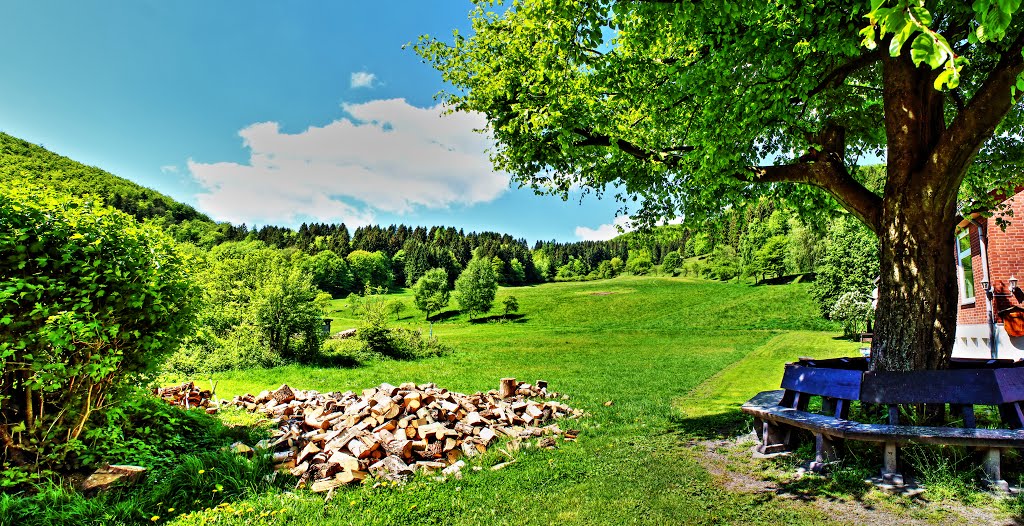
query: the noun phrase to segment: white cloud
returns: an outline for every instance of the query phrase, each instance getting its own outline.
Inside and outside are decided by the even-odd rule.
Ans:
[[[361,88],[373,88],[376,81],[376,75],[369,72],[362,71],[358,72],[352,72],[350,79],[350,87],[354,89]]]
[[[179,172],[178,166],[174,165],[164,165],[160,167],[160,172],[167,174],[175,174]]]
[[[617,216],[612,224],[603,224],[594,229],[583,226],[577,226],[575,230],[575,234],[580,240],[587,241],[603,241],[612,239],[624,232],[628,232],[633,230],[629,216]],[[618,229],[622,227],[622,232]]]
[[[585,226],[577,226],[575,230],[575,234],[581,241],[603,241],[612,239],[624,232],[630,232],[635,230],[635,226],[631,224],[631,218],[627,216],[619,216],[614,219],[613,224],[602,224],[593,229]],[[684,217],[678,217],[667,221],[661,221],[657,223],[658,225],[673,224],[683,224]]]
[[[493,144],[488,137],[473,130],[486,127],[483,115],[460,113],[442,115],[444,107],[416,108],[400,98],[342,106],[348,115],[322,127],[311,127],[297,134],[282,133],[277,122],[253,123],[239,132],[251,154],[247,164],[229,162],[205,163],[188,160],[189,171],[205,191],[196,196],[200,209],[218,219],[232,222],[294,224],[306,215],[319,221],[343,221],[350,225],[371,223],[375,212],[407,213],[418,207],[441,209],[456,205],[470,205],[493,200],[508,189],[508,174],[494,172],[485,151]]]

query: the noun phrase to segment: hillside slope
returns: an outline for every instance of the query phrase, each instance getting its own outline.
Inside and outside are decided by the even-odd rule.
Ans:
[[[18,184],[21,180],[50,186],[74,195],[92,194],[101,197],[106,203],[134,216],[139,220],[163,218],[166,224],[175,224],[187,221],[212,222],[208,217],[186,204],[181,203],[163,194],[107,172],[99,168],[86,165],[52,152],[42,147],[4,133],[0,132],[0,184]]]

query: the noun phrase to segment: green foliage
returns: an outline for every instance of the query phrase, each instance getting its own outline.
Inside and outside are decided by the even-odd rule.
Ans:
[[[621,274],[625,269],[625,265],[622,259],[616,256],[610,259],[609,261],[611,273],[613,277],[616,275]]]
[[[330,298],[312,284],[309,259],[335,260],[331,255],[307,258],[299,252],[293,252],[290,257],[285,251],[269,248],[262,242],[252,241],[239,243],[224,243],[208,251],[194,251],[193,256],[196,265],[195,280],[203,287],[202,308],[199,312],[197,331],[188,337],[166,364],[168,370],[188,375],[221,371],[236,368],[265,367],[291,360],[312,360],[318,355],[321,343],[325,301]]]
[[[448,286],[448,277],[444,269],[435,268],[429,270],[422,275],[413,287],[414,297],[414,306],[425,314],[428,321],[431,313],[440,311],[448,305],[451,293]]]
[[[460,275],[455,283],[454,297],[459,304],[461,310],[469,314],[472,320],[473,314],[485,313],[490,309],[495,297],[498,285],[493,269],[489,261],[477,258],[470,261],[466,268]]]
[[[389,311],[384,293],[381,289],[373,289],[367,285],[364,293],[361,308],[362,323],[358,329],[357,334],[358,338],[364,342],[370,351],[384,356],[397,357],[399,350],[393,345],[389,323]]]
[[[4,424],[0,424],[4,462],[37,462],[47,466],[61,465],[87,429],[92,414],[117,405],[124,387],[147,377],[191,327],[195,290],[186,272],[186,264],[170,239],[153,227],[138,224],[132,217],[90,199],[68,197],[36,186],[30,186],[0,188],[0,259],[0,410]]]
[[[711,250],[711,245],[709,241],[707,232],[700,231],[695,233],[686,241],[685,250],[686,255],[691,257],[696,256],[702,256],[708,254]]]
[[[682,265],[682,259],[678,251],[673,251],[666,254],[662,261],[662,271],[673,275],[677,273]]]
[[[0,186],[12,188],[25,184],[44,186],[64,194],[83,196],[87,194],[99,197],[107,204],[132,216],[139,220],[156,219],[165,225],[190,223],[197,244],[207,241],[199,239],[205,236],[217,236],[213,232],[217,227],[204,215],[187,205],[178,202],[160,193],[114,175],[95,167],[88,166],[51,152],[41,147],[0,132]]]
[[[828,317],[832,308],[839,296],[847,292],[856,291],[867,295],[873,288],[874,280],[878,274],[878,246],[877,239],[867,228],[850,218],[841,218],[832,224],[822,244],[822,253],[819,257],[816,279],[810,292],[819,305],[823,316]]]
[[[521,285],[527,282],[526,272],[525,268],[518,258],[513,258],[509,263],[509,274],[508,283],[512,285]]]
[[[405,303],[399,300],[392,300],[387,305],[389,312],[393,313],[396,317],[396,321],[400,320],[400,316],[401,312],[405,309]]]
[[[260,287],[253,292],[251,307],[251,321],[257,328],[270,351],[287,359],[312,359],[319,351],[323,336],[324,300],[310,282],[309,277],[297,268],[291,267],[281,269],[266,278]],[[294,342],[296,334],[300,336],[298,343]]]
[[[557,281],[576,281],[582,279],[589,273],[589,269],[585,262],[575,257],[571,257],[568,261],[557,269],[554,278]]]
[[[784,235],[774,235],[767,240],[764,245],[755,252],[756,269],[763,275],[768,276],[779,277],[785,273],[785,263],[789,248],[789,239]]]
[[[380,356],[396,359],[412,359],[442,355],[450,350],[433,337],[423,338],[421,331],[402,328],[389,328],[389,316],[393,311],[393,305],[400,300],[388,301],[382,289],[373,290],[367,289],[363,299],[362,322],[357,332],[357,337],[365,343],[367,350]],[[426,279],[426,274],[420,280]]]
[[[518,299],[514,296],[509,295],[505,297],[502,301],[502,305],[506,316],[519,310],[519,306]]]
[[[818,233],[795,218],[790,218],[790,231],[787,236],[789,241],[788,245],[789,249],[787,256],[787,267],[798,273],[811,272],[815,269],[820,250],[820,241]]]
[[[353,284],[354,290],[361,291],[368,287],[390,287],[392,280],[391,266],[386,255],[380,251],[371,253],[364,250],[357,250],[350,253],[347,258],[353,278]]]
[[[328,250],[324,250],[305,260],[303,264],[304,270],[309,274],[312,284],[321,290],[337,297],[343,296],[353,290],[353,278],[347,262],[335,252]]]
[[[626,264],[626,271],[636,276],[645,275],[654,267],[650,253],[645,250],[640,250],[631,252]]]
[[[725,245],[716,246],[710,258],[707,266],[701,270],[711,277],[721,280],[730,280],[740,275],[741,271],[741,261],[735,250],[731,246]]]

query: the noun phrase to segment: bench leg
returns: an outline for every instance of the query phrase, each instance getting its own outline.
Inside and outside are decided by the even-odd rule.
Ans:
[[[784,452],[789,450],[788,444],[790,440],[791,428],[787,426],[781,426],[773,424],[767,421],[761,421],[761,443],[757,446],[756,451],[761,454],[768,455]]]
[[[979,450],[983,456],[983,470],[986,481],[990,489],[1005,492],[1009,491],[1008,483],[1001,478],[1001,448],[983,448]]]
[[[904,481],[902,474],[898,473],[897,452],[897,445],[894,441],[885,443],[884,459],[884,463],[881,474],[884,481],[897,485],[903,485]]]
[[[810,469],[817,473],[821,473],[827,470],[828,465],[838,460],[838,450],[836,440],[829,436],[822,433],[815,434],[816,448],[815,459],[810,465]]]

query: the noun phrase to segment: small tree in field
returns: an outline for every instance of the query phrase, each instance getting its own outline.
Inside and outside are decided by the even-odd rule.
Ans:
[[[511,313],[517,312],[519,308],[518,299],[514,296],[507,296],[502,302],[503,307],[505,316],[507,316]]]
[[[414,295],[414,304],[416,308],[425,313],[427,319],[429,320],[431,313],[439,311],[448,305],[451,293],[448,287],[448,279],[446,271],[440,268],[435,268],[429,270],[420,277],[413,287]]]
[[[682,265],[682,259],[678,251],[672,251],[665,255],[662,264],[662,271],[669,274],[674,275],[676,274]]]
[[[782,276],[785,272],[785,261],[789,246],[788,238],[782,234],[769,238],[763,246],[755,252],[755,258],[757,270],[765,277],[769,276],[776,277]]]
[[[495,298],[498,285],[494,271],[490,261],[478,257],[469,262],[466,268],[460,275],[456,281],[454,295],[462,310],[468,313],[472,321],[474,313],[484,313],[490,309]]]
[[[402,301],[398,300],[394,300],[388,303],[388,310],[396,316],[396,320],[401,320],[400,316],[401,312],[405,309],[405,305]]]

